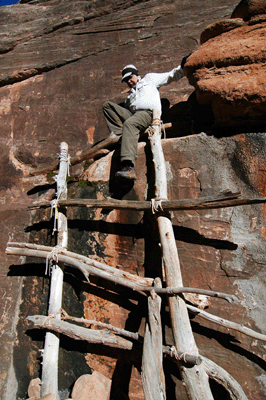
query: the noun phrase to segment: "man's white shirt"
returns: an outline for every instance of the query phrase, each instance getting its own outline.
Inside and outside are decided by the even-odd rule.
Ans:
[[[174,81],[177,81],[184,76],[183,70],[180,65],[169,72],[163,73],[147,73],[142,80],[139,76],[139,80],[134,88],[131,88],[125,101],[125,106],[133,113],[140,110],[151,110],[156,109],[161,113],[161,107],[160,94],[158,89],[162,86],[167,85]]]

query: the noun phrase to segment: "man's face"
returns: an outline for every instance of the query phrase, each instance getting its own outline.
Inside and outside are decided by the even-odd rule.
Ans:
[[[127,84],[129,87],[130,88],[134,87],[138,81],[139,79],[140,78],[136,75],[132,74],[128,80],[127,79]]]

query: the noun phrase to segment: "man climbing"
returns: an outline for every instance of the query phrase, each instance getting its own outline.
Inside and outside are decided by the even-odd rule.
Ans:
[[[121,146],[120,155],[121,169],[116,173],[116,177],[136,181],[135,164],[137,156],[137,149],[140,132],[143,132],[151,125],[153,117],[153,109],[157,109],[161,116],[161,104],[159,91],[158,89],[162,86],[181,79],[184,75],[183,68],[186,61],[189,56],[187,56],[182,59],[181,65],[167,73],[148,73],[142,79],[139,75],[137,68],[131,64],[124,67],[122,73],[122,82],[126,82],[130,89],[124,103],[124,107],[109,101],[105,102],[103,106],[103,111],[109,130],[119,136],[121,136]]]

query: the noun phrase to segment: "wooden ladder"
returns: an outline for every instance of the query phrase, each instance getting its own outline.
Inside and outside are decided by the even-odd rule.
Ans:
[[[179,259],[169,210],[226,207],[235,205],[265,202],[266,198],[240,199],[238,194],[227,193],[202,199],[171,201],[167,199],[167,183],[165,162],[161,141],[161,121],[155,109],[152,126],[147,130],[153,158],[155,177],[155,197],[152,201],[138,202],[111,199],[100,201],[95,200],[67,199],[67,186],[66,182],[68,161],[67,144],[61,143],[59,170],[57,177],[57,200],[52,205],[57,223],[58,241],[55,248],[27,243],[9,243],[5,253],[45,258],[53,261],[51,272],[51,283],[48,316],[29,316],[28,320],[33,322],[36,327],[47,329],[43,355],[42,396],[52,393],[58,397],[58,365],[59,333],[94,343],[103,343],[116,348],[132,350],[132,340],[142,341],[138,334],[103,323],[70,317],[62,309],[62,289],[64,264],[68,264],[80,270],[88,281],[89,274],[95,275],[137,291],[148,298],[148,312],[143,343],[142,380],[145,400],[166,400],[166,392],[163,365],[163,354],[167,354],[173,358],[178,365],[189,400],[214,400],[209,383],[210,377],[225,387],[232,399],[239,400],[247,400],[242,388],[228,373],[216,364],[200,355],[194,339],[188,312],[189,309],[208,319],[262,340],[266,341],[266,336],[234,323],[226,321],[186,304],[183,294],[188,292],[217,297],[233,302],[236,298],[232,295],[195,288],[184,288]],[[161,247],[163,275],[167,286],[163,289],[161,279],[144,278],[137,276],[67,250],[67,220],[65,206],[78,206],[145,210],[152,207],[153,215],[157,222]],[[172,348],[163,344],[162,326],[160,313],[161,301],[160,295],[167,295],[174,343]],[[66,322],[66,320],[89,323],[109,329],[113,333],[85,328]],[[34,207],[36,208],[51,206],[47,201]],[[105,145],[115,144],[114,138],[109,137]],[[87,152],[85,157],[79,157],[81,161],[92,154]],[[97,151],[104,150],[101,144]],[[34,171],[39,173],[48,169]],[[56,168],[57,164],[51,168]]]

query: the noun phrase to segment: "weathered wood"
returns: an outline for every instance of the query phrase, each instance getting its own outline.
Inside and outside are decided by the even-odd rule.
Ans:
[[[113,267],[85,256],[72,252],[66,250],[62,248],[58,254],[64,255],[68,257],[76,260],[98,269],[106,272],[112,275],[127,279],[138,284],[146,286],[153,286],[154,278],[143,277],[129,273],[118,268],[120,267]],[[40,257],[43,259],[44,255],[42,251],[50,253],[53,249],[53,247],[29,243],[25,243],[9,242],[6,251],[7,254],[19,254],[19,249],[32,250],[40,251]],[[88,273],[93,273],[89,269]],[[30,251],[26,256],[27,255],[31,255]],[[25,255],[24,253],[20,255]],[[17,250],[14,249],[17,248]],[[12,252],[15,251],[15,253]],[[83,272],[86,273],[86,271]]]
[[[111,133],[107,138],[101,141],[94,146],[89,149],[84,151],[81,155],[77,156],[71,158],[71,165],[76,165],[86,160],[95,158],[109,153],[108,148],[112,147],[115,144],[119,142],[121,136],[118,136],[113,133]],[[48,165],[42,168],[37,169],[30,171],[29,175],[34,176],[44,174],[56,170],[59,164],[58,162],[51,165]],[[172,123],[167,123],[163,125],[163,129],[168,129],[172,127]],[[147,131],[143,132],[147,134]]]
[[[229,329],[235,330],[246,335],[258,340],[266,341],[266,335],[262,334],[242,325],[216,316],[191,305],[187,304],[187,307],[189,311],[198,316],[215,323],[219,325],[223,326]],[[89,320],[82,318],[78,318],[69,316],[65,311],[62,311],[62,319],[70,320],[81,323],[90,324],[106,328],[112,330],[120,335],[133,339],[138,340],[142,340],[138,333],[133,333],[113,326],[109,324],[107,324],[93,320]],[[156,293],[157,288],[153,291]]]
[[[75,165],[85,160],[91,159],[95,157],[100,155],[104,149],[107,149],[119,141],[120,137],[112,133],[108,136],[108,137],[94,146],[84,152],[79,156],[73,157],[71,159],[71,165]],[[57,162],[58,163],[51,164],[39,169],[32,170],[29,174],[32,176],[41,175],[41,174],[45,174],[52,171],[57,170],[59,163]]]
[[[121,276],[114,275],[109,272],[99,269],[91,265],[85,264],[84,262],[75,259],[71,257],[66,256],[62,254],[57,254],[58,261],[59,261],[72,266],[80,270],[83,274],[86,280],[89,281],[89,275],[91,274],[107,280],[112,282],[116,284],[119,284],[126,287],[145,295],[142,290],[143,286],[136,282],[130,280]],[[24,249],[11,248],[7,248],[7,253],[10,254],[25,255],[35,257],[46,258],[51,252],[38,250],[24,248]]]
[[[88,281],[89,274],[91,274],[106,279],[138,291],[144,292],[152,290],[159,294],[164,294],[175,295],[185,293],[193,293],[225,299],[230,302],[234,301],[238,301],[237,297],[233,295],[196,288],[182,287],[184,286],[176,287],[158,288],[152,286],[154,280],[151,278],[146,278],[131,274],[91,259],[87,257],[62,249],[57,255],[58,259],[80,270]],[[45,258],[49,255],[53,248],[51,247],[26,243],[9,243],[9,247],[6,248],[6,254],[19,255]]]
[[[221,292],[217,292],[198,288],[185,287],[181,286],[180,287],[154,288],[153,290],[158,294],[165,294],[174,295],[184,293],[192,293],[199,294],[212,297],[221,298],[225,299],[226,300],[231,303],[232,301],[239,302],[238,298],[234,295],[226,294]],[[143,288],[143,290],[151,290],[153,289],[151,288]]]
[[[98,331],[88,329],[88,328],[79,329],[79,326],[72,324],[67,325],[60,323],[58,325],[58,320],[54,320],[54,316],[40,316],[28,316],[27,319],[37,327],[50,329],[57,333],[61,333],[75,340],[82,340],[90,342],[96,338],[93,333]],[[113,326],[109,324],[105,324],[97,321],[67,316],[66,319],[68,319],[80,323],[90,324],[108,329],[109,331],[113,331],[122,336],[128,339],[128,343],[114,340],[109,336],[106,337],[109,339],[110,344],[106,345],[117,348],[125,348],[131,350],[133,343],[129,340],[133,340],[142,343],[144,339],[138,333],[130,332]],[[183,355],[171,347],[167,346],[162,346],[162,353],[176,360],[183,360]],[[199,356],[186,355],[185,359],[186,363],[195,365],[202,363],[202,358]],[[97,343],[107,344],[101,340],[107,336],[105,336],[96,334]]]
[[[242,325],[216,316],[198,308],[187,304],[187,307],[189,311],[198,316],[215,323],[219,325],[223,326],[229,329],[235,330],[253,338],[258,339],[256,340],[266,341],[266,335],[262,334]]]
[[[160,311],[161,309],[161,299],[153,290],[148,298],[148,314],[146,324],[143,347],[142,368],[142,383],[145,400],[166,400],[165,385],[165,379],[163,369],[163,361],[162,356],[163,352],[162,345],[162,331]],[[160,287],[161,283],[159,279],[155,279],[155,285]]]
[[[172,225],[168,215],[159,215],[157,218],[162,252],[163,264],[165,272],[166,282],[167,287],[176,287],[183,286],[182,278],[178,254]],[[169,296],[169,309],[174,340],[177,351],[189,354],[198,355],[198,350],[193,335],[185,302],[180,296]],[[187,392],[189,400],[213,400],[206,372],[201,364],[190,368],[180,363],[179,367],[182,379]],[[167,182],[165,162],[161,142],[161,137],[160,126],[155,122],[153,125],[153,131],[149,138],[153,158],[155,173],[155,195],[156,200],[167,199]],[[154,109],[154,121],[158,121],[159,117]]]
[[[41,395],[44,396],[53,393],[58,400],[58,366],[59,344],[60,340],[58,335],[51,332],[46,332],[43,355],[42,372],[42,376]],[[63,264],[53,264],[51,271],[51,280],[49,302],[48,315],[58,314],[55,317],[60,320],[60,313],[58,313],[62,305],[63,279]],[[60,159],[59,172],[57,176],[57,199],[67,199],[67,187],[66,180],[68,169],[68,145],[63,141],[60,146]],[[63,248],[67,247],[68,236],[67,231],[67,219],[64,210],[59,210],[57,216],[57,210],[55,210],[55,223],[57,217],[57,227],[58,231],[57,240],[57,245]]]
[[[266,197],[246,198],[239,198],[240,194],[239,192],[236,193],[226,192],[217,195],[204,197],[195,199],[167,200],[163,198],[160,202],[160,211],[170,211],[193,210],[213,209],[231,207],[255,204],[266,203]],[[59,201],[59,205],[63,206],[76,207],[98,208],[109,209],[123,209],[139,211],[144,211],[151,210],[153,206],[151,201],[118,200],[109,198],[104,200],[92,199],[71,199]],[[37,202],[28,207],[29,210],[41,208],[47,208],[51,206],[51,204],[48,200],[43,202]]]
[[[104,328],[109,330],[123,337],[140,342],[142,343],[144,338],[137,332],[131,332],[124,329],[118,328],[110,324],[109,324],[94,320],[88,320],[84,318],[80,318],[69,316],[62,308],[61,313],[61,318],[64,320],[69,320],[74,322],[81,323],[88,325],[92,325]],[[175,348],[162,345],[162,352],[166,355],[179,360],[185,361],[186,363],[194,365],[196,364],[200,364],[202,360],[201,356],[186,355],[184,360],[184,354],[179,353]]]
[[[231,400],[248,400],[248,399],[243,390],[236,380],[225,370],[210,360],[202,356],[203,360],[203,366],[205,369],[209,377],[213,379],[218,383],[220,384],[226,389],[230,396]]]
[[[103,344],[112,347],[127,350],[131,350],[133,345],[131,341],[121,338],[106,331],[98,331],[81,327],[58,320],[51,316],[49,317],[36,315],[27,317],[30,322],[33,322],[36,327],[48,329],[58,333],[61,333],[76,340],[82,340],[93,343]],[[215,380],[226,388],[232,400],[248,400],[239,384],[223,369],[211,361],[204,357],[200,357],[199,362],[203,361],[203,365],[209,377]],[[171,349],[163,346],[162,350],[164,353],[175,357]]]
[[[123,337],[141,342],[143,341],[143,337],[136,332],[131,332],[124,329],[118,328],[110,324],[109,324],[94,320],[88,320],[83,318],[79,318],[70,316],[63,310],[61,311],[62,319],[64,320],[68,320],[79,323],[83,323],[83,324],[96,326],[102,328],[108,329],[110,331],[114,332],[119,335]]]
[[[175,347],[173,346],[171,347],[167,346],[163,346],[163,351],[164,355],[168,356],[176,361],[185,363],[186,365],[190,365],[194,366],[195,365],[199,365],[202,361],[202,359],[200,355],[185,354],[177,351]]]
[[[38,315],[33,316],[28,316],[27,319],[32,322],[33,322],[35,326],[41,328],[45,328],[55,332],[63,334],[73,339],[78,340],[83,340],[89,342],[89,343],[102,344],[120,349],[131,350],[133,345],[131,341],[128,340],[115,335],[108,331],[104,330],[96,330],[80,327],[76,325],[71,324],[67,322],[44,316]]]

